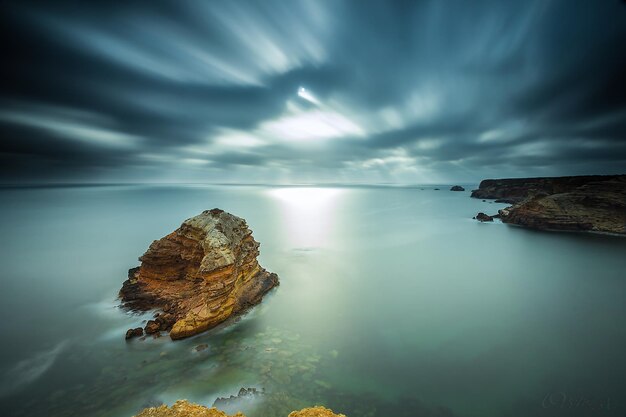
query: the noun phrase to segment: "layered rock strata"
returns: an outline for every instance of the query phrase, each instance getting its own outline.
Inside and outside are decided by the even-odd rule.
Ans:
[[[590,182],[577,188],[572,191],[540,197],[532,197],[522,202],[505,209],[499,210],[500,217],[503,222],[541,230],[568,231],[583,231],[626,235],[626,176],[607,181]]]
[[[179,400],[170,407],[163,405],[156,407],[146,408],[134,417],[245,417],[241,412],[234,415],[230,416],[223,412],[215,408],[209,408],[196,404],[190,403],[185,400]],[[290,413],[288,417],[346,417],[342,414],[336,414],[327,408],[320,406],[311,408],[307,408]]]
[[[145,329],[146,334],[158,334],[162,331],[170,331],[171,339],[181,339],[208,330],[234,314],[240,313],[261,301],[263,295],[278,284],[278,276],[267,271],[258,264],[259,246],[244,220],[218,209],[212,209],[184,221],[178,229],[159,240],[153,242],[143,256],[139,258],[141,265],[130,270],[128,280],[124,282],[119,294],[124,306],[129,309],[143,311],[155,309],[163,311],[148,322]]]
[[[540,230],[567,231],[583,231],[626,235],[626,175],[615,176],[598,176],[489,180],[482,181],[479,190],[474,190],[471,196],[481,198],[503,198],[508,201],[517,201],[513,205],[498,211],[502,222]]]

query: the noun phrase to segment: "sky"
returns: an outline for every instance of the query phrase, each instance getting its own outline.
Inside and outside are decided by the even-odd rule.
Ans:
[[[626,2],[619,0],[484,0],[378,1],[374,0],[142,1],[2,1],[1,5],[2,61],[0,68],[0,183],[70,182],[337,183],[379,183],[412,184],[457,182],[466,183],[497,177],[626,173]]]

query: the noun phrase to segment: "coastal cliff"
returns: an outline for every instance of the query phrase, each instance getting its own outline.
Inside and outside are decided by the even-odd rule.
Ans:
[[[472,198],[495,198],[505,202],[515,202],[512,206],[498,211],[502,222],[540,230],[567,231],[581,231],[618,234],[626,234],[626,175],[592,176],[543,178],[486,180],[482,181],[478,190],[472,191]]]
[[[119,294],[124,306],[129,309],[143,311],[155,309],[163,311],[148,322],[143,330],[148,334],[158,334],[162,331],[170,331],[171,339],[181,339],[207,330],[222,322],[232,315],[242,312],[261,301],[263,295],[278,284],[278,276],[262,268],[258,263],[259,243],[255,241],[244,219],[214,208],[184,221],[178,229],[159,240],[153,242],[143,256],[139,258],[141,266],[129,270],[128,280],[124,282]],[[142,328],[128,330],[127,338],[142,334]]]
[[[563,193],[570,192],[586,184],[600,182],[611,181],[626,177],[622,175],[613,175],[607,176],[596,175],[592,176],[575,176],[553,177],[522,178],[500,179],[486,179],[480,182],[478,189],[472,191],[471,197],[482,199],[495,199],[499,202],[507,203],[511,204],[518,203],[530,197],[539,196],[544,196]]]
[[[134,417],[246,417],[241,413],[237,413],[231,416],[215,408],[209,408],[196,404],[190,403],[185,400],[179,400],[170,407],[164,405],[156,407],[146,408]],[[346,417],[342,414],[336,414],[327,408],[320,406],[310,408],[306,408],[299,411],[295,411],[289,414],[288,417]]]

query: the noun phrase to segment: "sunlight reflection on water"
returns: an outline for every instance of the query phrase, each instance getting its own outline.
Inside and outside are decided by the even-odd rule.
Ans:
[[[334,188],[325,188],[305,187],[289,188],[268,189],[268,194],[278,201],[284,221],[288,243],[295,248],[306,249],[325,247],[329,245],[336,214],[337,205],[345,194],[345,190]]]

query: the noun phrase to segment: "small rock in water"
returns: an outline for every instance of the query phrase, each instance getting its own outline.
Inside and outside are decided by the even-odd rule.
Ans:
[[[456,185],[455,185],[450,188],[450,191],[465,191],[465,190],[462,186]]]
[[[125,339],[128,340],[135,337],[141,337],[143,334],[143,330],[141,327],[137,327],[139,328],[128,329],[125,336]]]
[[[242,387],[239,392],[238,395],[238,397],[242,397],[251,396],[257,395],[258,392],[256,388],[247,388],[247,389]]]
[[[480,212],[476,215],[475,219],[481,222],[489,222],[493,221],[493,217],[485,214],[486,213]]]
[[[195,345],[194,350],[195,352],[199,352],[207,349],[208,348],[208,344],[200,344],[196,346]]]
[[[153,320],[149,320],[146,324],[145,328],[144,329],[146,334],[153,334],[157,333],[160,329],[160,324]]]

